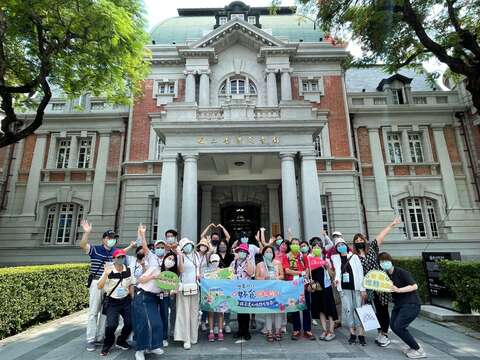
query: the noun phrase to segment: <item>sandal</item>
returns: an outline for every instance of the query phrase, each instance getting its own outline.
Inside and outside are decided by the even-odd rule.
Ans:
[[[300,331],[294,331],[291,336],[291,340],[297,341],[298,339],[299,341],[300,335]]]
[[[306,332],[304,332],[304,337],[309,340],[316,340],[316,339],[312,332],[308,331]]]
[[[281,341],[282,340],[282,336],[281,332],[279,332],[274,335],[275,336],[275,340],[277,341]]]
[[[270,331],[267,335],[267,341],[270,342],[274,342],[275,340],[275,339],[272,333]]]
[[[320,340],[326,340],[324,339],[328,336],[328,332],[327,331],[323,331],[319,337]]]

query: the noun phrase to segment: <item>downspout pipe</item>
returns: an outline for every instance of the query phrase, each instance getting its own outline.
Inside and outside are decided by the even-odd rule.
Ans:
[[[118,233],[120,213],[121,206],[121,202],[123,190],[123,185],[124,165],[126,158],[127,148],[126,144],[128,136],[129,126],[129,121],[125,119],[124,123],[125,125],[124,129],[124,133],[122,143],[122,155],[121,160],[119,166],[118,185],[117,186],[118,190],[117,199],[117,204],[115,214],[115,218],[114,229],[115,233]]]

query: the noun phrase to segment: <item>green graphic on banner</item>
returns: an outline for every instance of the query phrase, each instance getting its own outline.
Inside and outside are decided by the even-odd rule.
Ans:
[[[234,274],[233,269],[229,268],[224,268],[222,269],[216,269],[212,271],[205,270],[204,277],[206,279],[212,280],[215,279],[230,280],[234,278]]]
[[[304,285],[303,278],[291,281],[271,280],[214,280],[202,279],[200,283],[201,291],[201,306],[202,310],[214,312],[255,313],[273,313],[296,312],[305,309],[305,304]]]
[[[155,280],[156,285],[161,289],[169,291],[173,290],[177,290],[179,285],[179,279],[178,275],[173,272],[169,271],[165,271],[160,273],[159,277]]]

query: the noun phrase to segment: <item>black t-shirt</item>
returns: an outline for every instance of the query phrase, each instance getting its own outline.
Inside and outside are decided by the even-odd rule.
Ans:
[[[222,253],[221,255],[218,251],[217,253],[219,256],[220,257],[219,268],[226,268],[230,267],[231,264],[234,259],[234,255],[230,253],[226,253],[224,258],[223,256],[222,258]]]
[[[401,288],[410,285],[414,285],[416,283],[411,274],[407,271],[401,268],[394,267],[393,273],[388,275],[394,284],[397,288]],[[420,300],[416,291],[405,293],[392,293],[393,301],[396,306],[400,305],[409,304],[420,304]]]
[[[341,283],[342,289],[351,290],[355,290],[353,274],[349,261],[347,265],[348,257],[346,256],[340,256],[341,260],[341,267],[342,273],[340,274],[341,278]],[[348,274],[348,282],[344,281],[345,279],[344,273]]]

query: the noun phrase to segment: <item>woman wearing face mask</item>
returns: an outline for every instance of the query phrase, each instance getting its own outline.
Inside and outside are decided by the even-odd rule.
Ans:
[[[251,279],[255,274],[253,259],[249,257],[249,251],[247,243],[241,243],[236,249],[235,259],[230,266],[234,273],[236,279]],[[237,314],[238,328],[238,333],[234,334],[234,338],[243,338],[250,341],[251,337],[249,330],[250,314]]]
[[[159,298],[160,300],[159,305],[160,313],[163,325],[163,346],[166,347],[168,346],[168,334],[169,330],[168,321],[168,317],[170,305],[170,293],[162,290],[159,294]],[[161,272],[168,271],[172,272],[178,275],[178,266],[177,255],[174,251],[169,251],[163,258],[161,268]]]
[[[220,313],[208,312],[209,333],[208,337],[208,341],[211,342],[215,341],[215,335],[214,331],[215,317],[217,320],[217,327],[216,325],[217,333],[217,341],[223,341],[224,339],[223,331],[224,313]],[[212,272],[218,269],[220,261],[220,256],[216,254],[212,254],[209,259],[209,264],[205,272]]]
[[[358,256],[350,251],[344,239],[338,236],[335,240],[335,246],[337,254],[332,255],[331,259],[335,269],[335,283],[341,299],[344,318],[350,330],[349,344],[355,344],[357,341],[356,329],[359,329],[358,341],[362,346],[366,345],[364,330],[354,310],[359,307],[366,301],[367,295],[363,283],[364,274],[362,265]]]
[[[221,239],[216,249],[216,253],[219,257],[219,268],[229,268],[234,259],[234,255],[231,252],[228,246],[228,241],[225,239]],[[225,334],[231,334],[230,319],[230,312],[224,313],[224,319],[225,325],[223,330]],[[220,328],[214,329],[214,333],[218,333]]]
[[[126,251],[118,249],[113,253],[113,266],[106,264],[104,272],[97,285],[99,289],[104,289],[106,294],[104,301],[106,304],[106,322],[105,337],[102,350],[100,356],[107,356],[111,347],[115,342],[115,332],[118,326],[119,316],[122,316],[124,324],[121,333],[116,342],[117,346],[125,350],[130,348],[126,341],[132,330],[131,319],[131,296],[133,293],[133,287],[135,280],[132,276],[129,268],[125,266]]]
[[[312,248],[312,252],[309,256],[309,264],[313,263],[313,258],[323,260],[323,265],[315,269],[311,270],[311,282],[309,285],[308,291],[311,295],[311,310],[312,318],[319,319],[323,329],[323,331],[319,338],[322,340],[330,341],[334,339],[335,337],[334,329],[335,321],[338,317],[333,292],[331,280],[334,276],[334,270],[329,259],[325,259],[325,258],[321,240],[319,238],[315,239],[311,239]]]
[[[300,246],[300,240],[296,238],[292,238],[288,248],[287,253],[283,260],[283,267],[285,275],[285,280],[289,281],[297,278],[306,276],[306,268],[303,255],[302,254]],[[291,338],[293,340],[299,340],[301,335],[302,326],[300,318],[300,312],[292,312],[293,328],[293,332]],[[309,339],[315,339],[311,331],[311,317],[309,311],[302,311],[303,319],[303,328],[304,336]]]
[[[157,240],[154,244],[154,249],[149,251],[146,241],[142,241],[142,245],[143,251],[145,255],[145,265],[147,269],[153,266],[160,267],[162,263],[166,250],[166,244],[164,240]]]
[[[372,270],[380,270],[378,258],[379,248],[383,243],[385,238],[392,229],[401,222],[401,218],[397,217],[379,233],[373,241],[369,243],[365,235],[361,234],[356,234],[353,239],[353,253],[359,256],[365,274]],[[373,302],[380,327],[377,339],[375,340],[376,344],[382,347],[388,346],[390,344],[390,340],[388,337],[388,332],[390,319],[388,305],[391,298],[390,294],[385,292],[380,292],[368,291],[369,299],[373,300]]]
[[[216,230],[217,228],[221,229],[227,242],[227,244],[230,240],[230,234],[222,224],[217,224],[211,223],[204,229],[200,236],[200,238],[207,238],[209,232],[211,232],[210,238],[211,240],[210,242],[213,248],[213,251],[215,251],[221,239],[221,237],[220,233]]]
[[[196,252],[195,254],[197,258],[197,262],[199,271],[199,277],[203,277],[205,271],[208,266],[208,260],[210,256],[211,247],[210,244],[210,238],[207,234],[207,238],[202,238],[197,244],[196,247]],[[206,322],[208,316],[207,312],[202,311],[201,320],[201,330],[206,332],[207,328]]]
[[[257,280],[284,280],[284,275],[281,263],[275,259],[274,248],[269,245],[262,249],[262,256],[263,260],[257,264],[255,278]],[[283,314],[281,313],[274,314],[265,314],[266,324],[265,326],[266,330],[267,341],[271,342],[275,341],[281,341],[282,337],[281,326],[282,328]]]
[[[199,287],[197,282],[199,278],[199,272],[198,259],[194,250],[194,243],[187,238],[183,238],[179,243],[178,247],[183,254],[183,266],[179,266],[180,280],[180,287],[176,297],[176,317],[174,333],[174,341],[183,341],[183,346],[185,350],[191,349],[191,344],[196,344],[198,340],[199,314]]]
[[[383,252],[378,255],[380,266],[388,275],[392,282],[392,296],[394,305],[391,314],[390,326],[392,330],[406,345],[403,350],[406,356],[411,359],[426,358],[426,353],[409,332],[408,327],[420,313],[420,300],[417,293],[418,287],[410,272],[392,265],[392,258],[390,254]]]

